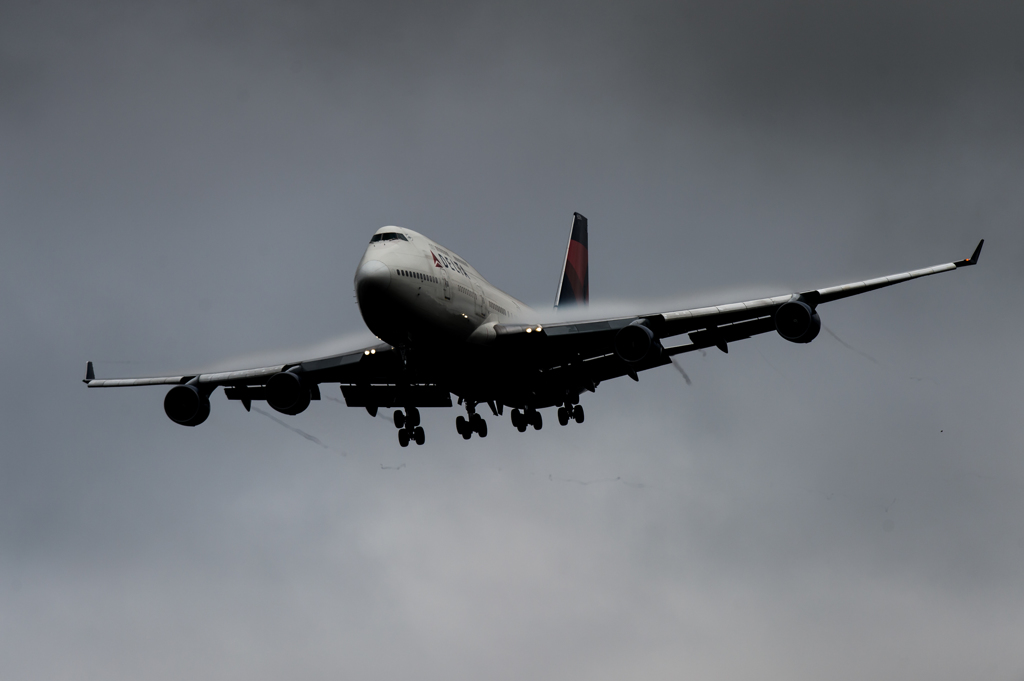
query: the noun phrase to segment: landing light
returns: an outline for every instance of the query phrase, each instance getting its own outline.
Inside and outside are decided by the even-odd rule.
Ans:
[[[539,324],[536,328],[536,331],[539,332],[543,329],[542,328]]]
[[[375,354],[376,350],[375,349],[371,349],[370,352],[370,354]]]
[[[533,329],[532,328],[528,328],[525,330],[528,334],[532,332]]]
[[[365,350],[364,353],[364,355],[369,355],[370,353],[370,351],[369,350]]]

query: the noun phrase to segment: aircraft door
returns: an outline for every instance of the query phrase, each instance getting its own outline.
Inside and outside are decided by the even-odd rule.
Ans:
[[[479,284],[474,284],[474,288],[476,292],[476,314],[482,317],[486,317],[487,313],[487,307],[483,289]]]
[[[438,268],[439,275],[442,283],[444,298],[447,302],[451,300],[451,290],[449,278],[446,269],[442,267],[443,268]]]

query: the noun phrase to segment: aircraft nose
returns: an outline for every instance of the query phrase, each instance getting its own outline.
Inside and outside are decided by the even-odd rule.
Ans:
[[[363,263],[359,268],[355,276],[355,285],[357,297],[362,300],[368,296],[378,295],[385,292],[389,286],[391,277],[389,269],[383,262],[376,260],[370,260]]]

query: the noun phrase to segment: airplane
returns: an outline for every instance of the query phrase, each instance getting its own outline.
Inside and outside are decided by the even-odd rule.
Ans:
[[[607,380],[627,376],[637,381],[639,372],[667,365],[678,354],[715,347],[727,353],[729,343],[774,331],[792,343],[811,343],[820,331],[819,305],[895,284],[976,264],[985,240],[980,241],[970,258],[932,267],[836,286],[715,306],[545,324],[536,310],[491,284],[461,256],[417,231],[388,225],[375,231],[353,277],[357,303],[366,325],[381,343],[342,354],[238,371],[145,378],[98,379],[88,361],[85,383],[91,388],[155,385],[173,385],[164,398],[165,415],[181,426],[198,426],[210,416],[210,395],[221,386],[228,400],[240,401],[248,412],[253,401],[263,400],[281,414],[297,415],[321,398],[321,384],[339,384],[347,406],[365,408],[372,417],[382,408],[392,408],[400,446],[426,442],[419,408],[452,407],[452,393],[467,413],[456,418],[456,430],[465,439],[488,436],[487,422],[476,408],[485,404],[496,418],[510,406],[512,425],[520,431],[543,428],[542,409],[555,407],[559,425],[585,422],[580,397]],[[579,213],[574,213],[555,302],[556,311],[580,310],[589,303],[588,220]],[[664,341],[686,334],[686,342],[673,345]]]

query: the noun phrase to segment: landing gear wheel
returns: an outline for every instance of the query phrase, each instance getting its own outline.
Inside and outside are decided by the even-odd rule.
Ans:
[[[417,426],[413,432],[413,437],[417,445],[423,445],[425,441],[425,431],[421,426]]]
[[[543,421],[540,412],[533,412],[531,422],[535,430],[540,430],[543,425]]]
[[[519,426],[522,421],[522,414],[519,409],[515,408],[511,410],[510,414],[512,425],[517,428],[519,428]]]
[[[412,429],[420,425],[420,415],[418,411],[415,407],[407,407],[406,414],[405,424],[408,428]]]
[[[403,428],[406,422],[406,417],[404,413],[400,410],[396,410],[393,415],[394,423],[395,427],[400,429]]]
[[[462,433],[462,435],[463,439],[468,440],[472,437],[473,432],[467,425],[467,427]]]
[[[476,432],[481,438],[485,438],[487,435],[487,426],[486,421],[480,418],[476,426]]]
[[[409,431],[403,428],[398,431],[399,442],[401,447],[408,447],[410,440],[410,436]]]
[[[521,420],[517,426],[518,431],[521,432],[525,432],[527,429],[529,425],[525,420]]]
[[[557,414],[558,421],[561,426],[566,426],[568,423],[570,418],[569,413],[565,407],[558,407]]]
[[[584,411],[581,405],[577,404],[573,410],[573,416],[574,420],[578,423],[584,423]]]
[[[456,425],[457,431],[461,436],[467,430],[468,424],[465,418],[461,415],[456,418]]]

